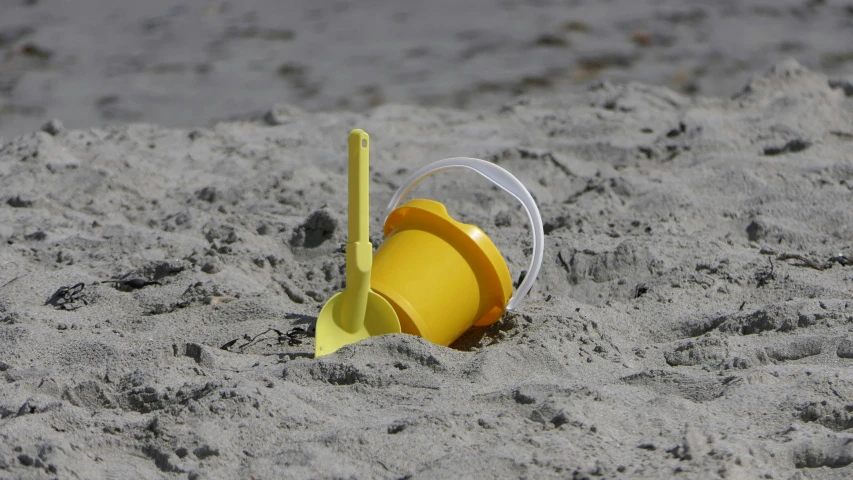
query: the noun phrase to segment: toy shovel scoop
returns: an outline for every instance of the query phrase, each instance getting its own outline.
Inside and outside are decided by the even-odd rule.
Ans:
[[[349,160],[348,169],[348,242],[346,246],[346,288],[331,298],[324,306],[317,319],[315,357],[331,353],[346,345],[377,335],[402,332],[396,312],[386,299],[370,289],[370,281],[373,258],[372,245],[369,239],[369,136],[361,128],[350,132],[348,143]]]

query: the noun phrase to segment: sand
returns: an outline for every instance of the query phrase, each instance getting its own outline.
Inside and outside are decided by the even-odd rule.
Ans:
[[[685,96],[661,85],[600,82],[579,93],[523,96],[480,111],[385,104],[365,113],[306,113],[278,106],[273,117],[180,130],[142,123],[76,130],[58,125],[2,141],[0,148],[0,478],[591,478],[848,478],[853,475],[853,106],[851,85],[786,60],[754,76],[730,98]],[[449,349],[406,335],[377,336],[315,361],[312,328],[321,305],[343,286],[345,227],[345,135],[358,126],[372,137],[371,228],[377,246],[384,205],[412,170],[450,155],[488,159],[516,174],[533,191],[542,212],[547,235],[544,268],[528,300],[492,327],[471,331]],[[438,174],[415,189],[415,194],[444,201],[457,218],[480,225],[502,250],[515,280],[523,273],[530,244],[524,214],[511,198],[475,175]]]
[[[170,127],[195,128],[254,111],[264,111],[277,101],[312,111],[356,110],[387,103],[490,109],[515,95],[582,92],[591,80],[640,81],[684,92],[727,97],[741,88],[751,75],[792,55],[806,67],[832,75],[853,74],[853,5],[844,0],[416,0],[250,0],[228,1],[4,0],[0,6],[0,137],[35,132],[47,119],[58,118],[72,129],[143,121]]]
[[[0,478],[850,478],[853,474],[853,59],[849,45],[853,8],[843,1],[537,1],[313,2],[254,0],[215,3],[20,0],[0,8]],[[378,246],[385,203],[410,173],[432,160],[468,155],[495,162],[519,176],[539,202],[547,232],[545,264],[528,300],[492,327],[472,330],[449,349],[404,334],[374,338],[315,361],[312,326],[323,303],[344,286],[346,134],[357,126],[372,134],[372,241]],[[444,201],[457,218],[481,226],[502,250],[515,280],[524,275],[531,243],[523,212],[508,196],[475,175],[447,173],[424,182],[414,194]]]

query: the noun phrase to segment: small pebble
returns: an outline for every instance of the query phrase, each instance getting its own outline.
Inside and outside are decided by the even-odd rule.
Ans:
[[[57,136],[65,131],[65,127],[60,120],[54,118],[42,125],[41,130],[42,131],[49,134],[53,136]]]

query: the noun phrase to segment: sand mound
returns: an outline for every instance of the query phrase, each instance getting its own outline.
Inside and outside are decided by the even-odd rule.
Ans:
[[[0,144],[0,375],[0,476],[12,478],[322,478],[667,477],[682,471],[692,477],[845,478],[853,475],[853,207],[853,101],[843,87],[790,61],[778,64],[730,99],[684,97],[665,88],[601,83],[582,94],[520,99],[488,113],[387,105],[365,114],[280,114],[275,123],[226,123],[193,132],[138,125],[81,131],[59,129],[18,137]],[[449,349],[404,334],[373,338],[318,360],[313,359],[312,325],[324,300],[342,288],[345,233],[345,138],[356,125],[372,134],[372,232],[378,232],[384,204],[407,175],[426,162],[460,154],[488,159],[519,175],[540,203],[548,234],[542,275],[526,303],[492,327],[470,332]],[[509,198],[475,175],[435,175],[415,193],[445,201],[458,218],[483,226],[507,257],[514,279],[523,273],[529,241],[523,213]]]

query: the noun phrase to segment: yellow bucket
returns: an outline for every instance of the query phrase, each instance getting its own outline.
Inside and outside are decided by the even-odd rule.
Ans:
[[[492,324],[500,318],[512,294],[512,284],[509,270],[499,251],[482,230],[475,226],[458,222],[449,216],[445,207],[441,203],[425,199],[414,199],[394,210],[387,218],[384,226],[385,240],[374,256],[371,283],[372,289],[389,301],[399,316],[402,332],[420,336],[433,343],[448,346],[473,325],[484,326]]]
[[[370,287],[389,302],[398,316],[402,332],[420,336],[433,343],[448,346],[472,326],[488,326],[499,320],[504,311],[516,308],[531,289],[541,267],[544,251],[544,235],[541,217],[532,195],[517,178],[497,165],[478,159],[463,157],[455,157],[434,162],[418,170],[399,188],[390,201],[384,227],[385,240],[374,256]],[[510,272],[500,252],[482,230],[475,226],[458,222],[450,217],[444,205],[433,200],[417,199],[402,203],[402,199],[422,180],[435,173],[451,169],[463,169],[475,172],[510,194],[523,205],[530,223],[532,238],[531,260],[524,279],[513,294]]]

